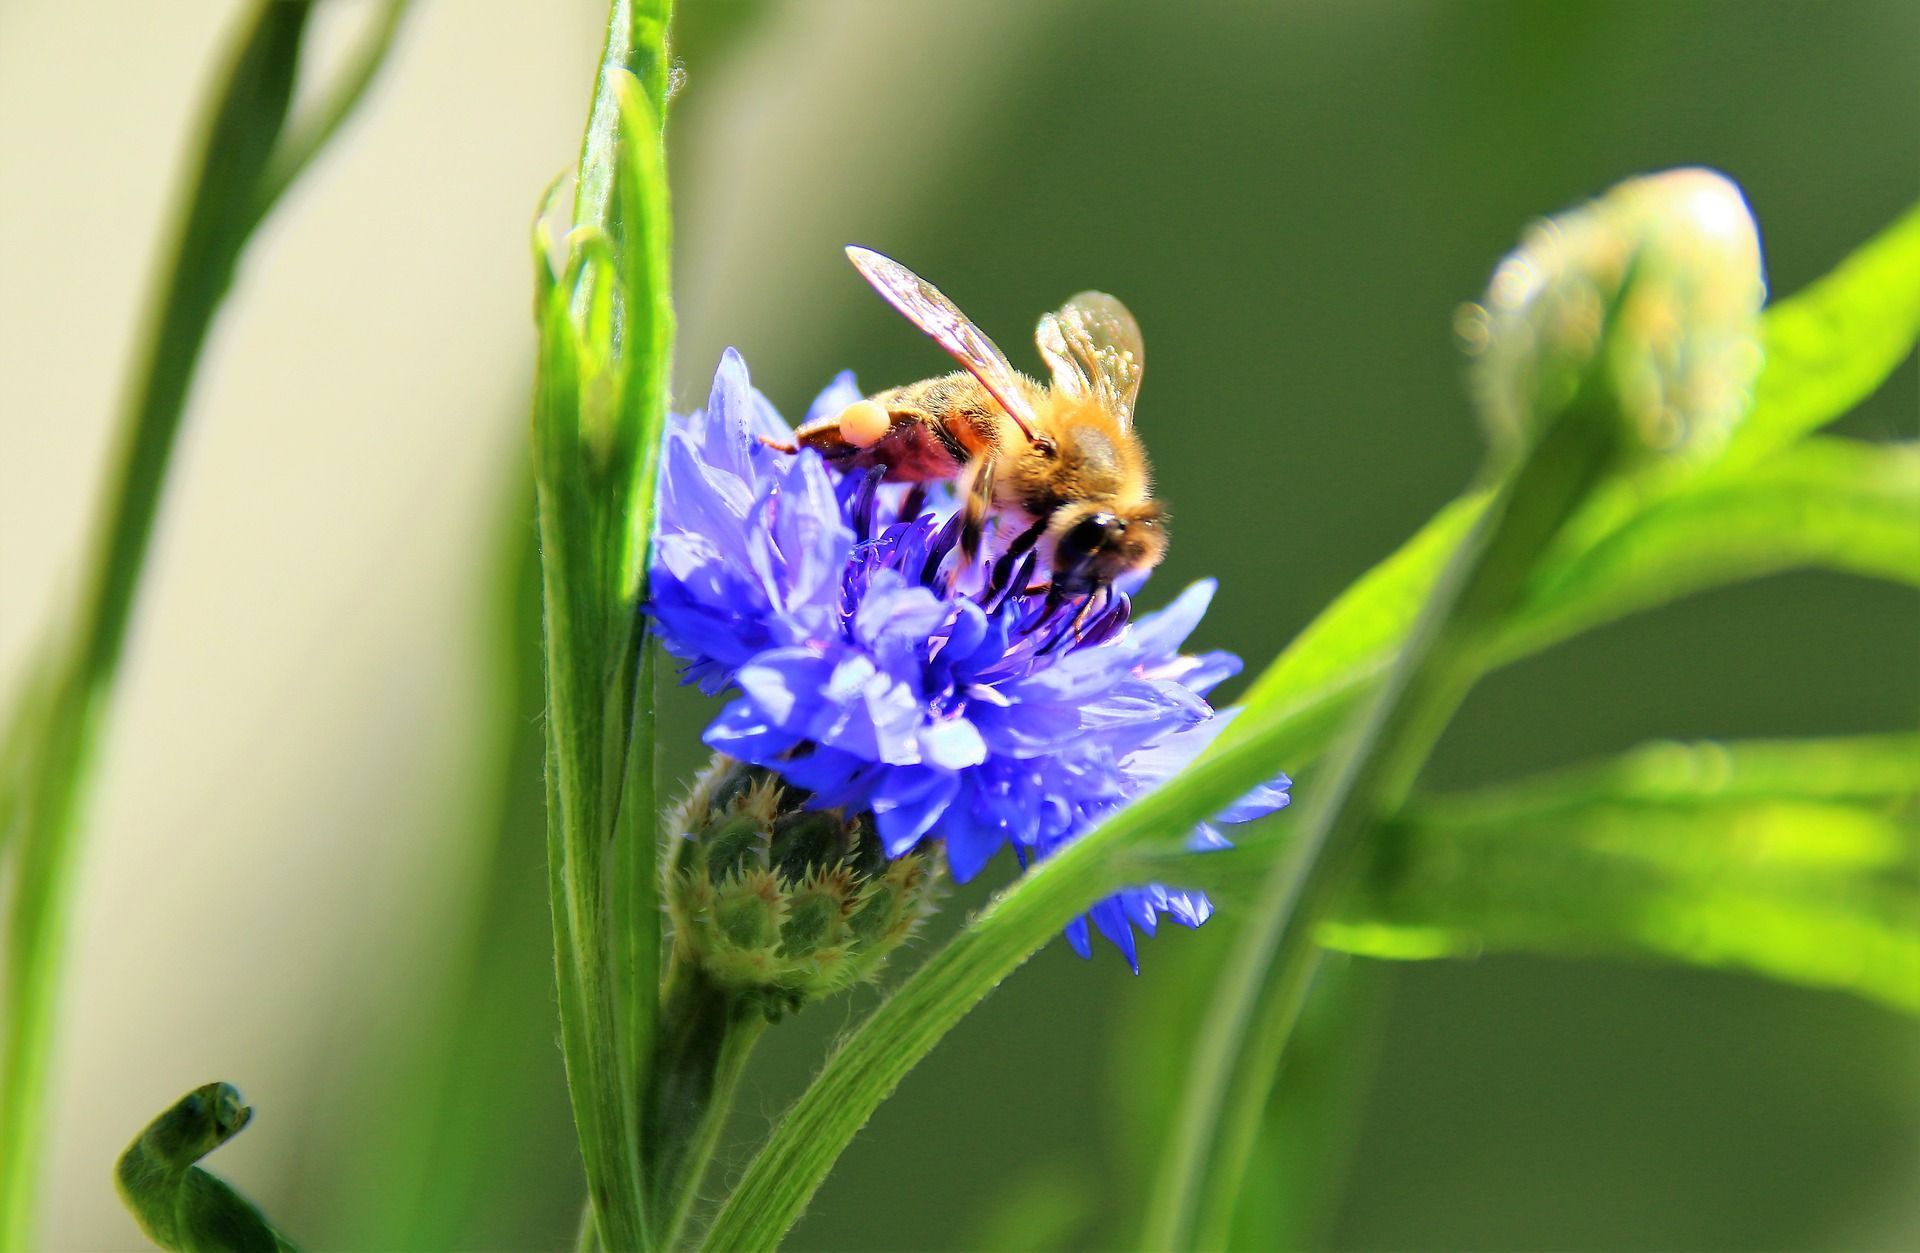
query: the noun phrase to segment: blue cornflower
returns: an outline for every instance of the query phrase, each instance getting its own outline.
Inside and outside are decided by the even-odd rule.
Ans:
[[[664,644],[703,691],[736,693],[704,735],[715,750],[775,771],[821,807],[871,813],[889,857],[939,839],[954,877],[965,882],[1009,845],[1023,865],[1049,855],[1192,760],[1228,722],[1204,696],[1241,667],[1229,653],[1181,654],[1214,592],[1210,580],[1190,587],[1165,609],[1130,621],[1130,598],[1116,591],[1093,607],[1027,591],[1036,558],[1006,559],[957,573],[959,518],[944,493],[928,508],[923,494],[879,481],[878,471],[837,472],[814,452],[783,453],[760,441],[791,442],[792,430],[750,384],[744,361],[730,350],[720,363],[706,409],[672,421],[664,456],[649,609]],[[1160,916],[1197,927],[1213,908],[1204,894],[1148,884],[1105,899],[1067,930],[1076,951],[1089,955],[1089,921],[1137,967],[1133,927],[1152,933]],[[1219,823],[1245,822],[1286,805],[1289,782],[1283,775],[1218,816]],[[861,395],[845,372],[816,399],[807,419],[837,413]],[[1191,836],[1195,847],[1225,846],[1215,824],[1202,824]]]

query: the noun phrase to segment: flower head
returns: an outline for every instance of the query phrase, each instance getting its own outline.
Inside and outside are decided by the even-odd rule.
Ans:
[[[713,749],[777,773],[820,807],[871,815],[888,857],[938,839],[954,878],[965,881],[1008,846],[1023,863],[1048,856],[1191,760],[1227,723],[1204,696],[1240,667],[1228,654],[1179,652],[1213,595],[1212,583],[1195,584],[1164,610],[1135,619],[1122,591],[1067,601],[1030,589],[1032,554],[965,568],[957,553],[959,520],[945,497],[922,509],[920,496],[871,472],[837,473],[813,452],[782,453],[761,441],[790,442],[793,433],[750,384],[742,359],[730,351],[720,365],[706,409],[674,422],[665,453],[649,610],[690,683],[736,694],[705,733]],[[1161,915],[1194,927],[1212,911],[1204,895],[1149,884],[1106,899],[1068,930],[1076,950],[1088,953],[1089,921],[1135,964],[1134,927],[1151,933]],[[1288,781],[1282,776],[1218,817],[1229,824],[1285,806]],[[809,416],[834,413],[860,396],[845,373],[817,399]],[[1191,836],[1198,847],[1225,843],[1208,823]]]

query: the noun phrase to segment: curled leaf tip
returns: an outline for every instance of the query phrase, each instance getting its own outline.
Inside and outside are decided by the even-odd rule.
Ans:
[[[235,1136],[250,1123],[253,1112],[232,1084],[215,1082],[193,1089],[149,1124],[120,1157],[116,1167],[116,1184],[124,1201],[145,1233],[161,1248],[186,1253],[280,1253],[294,1247],[271,1226],[255,1207],[225,1182],[196,1166],[197,1161]]]

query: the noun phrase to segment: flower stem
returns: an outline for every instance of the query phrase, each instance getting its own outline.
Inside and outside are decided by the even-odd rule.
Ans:
[[[672,961],[662,999],[660,1029],[649,1078],[651,1087],[643,1122],[642,1141],[649,1155],[647,1170],[654,1192],[657,1248],[678,1248],[692,1204],[716,1147],[747,1061],[768,1021],[758,1003],[729,994],[692,962]]]
[[[310,4],[261,2],[236,48],[211,111],[172,258],[145,340],[122,422],[120,458],[104,506],[77,625],[34,685],[46,694],[39,715],[27,714],[11,733],[22,738],[7,751],[20,775],[0,803],[0,835],[21,842],[8,933],[4,1077],[0,1081],[0,1250],[31,1247],[45,1094],[60,954],[86,794],[169,465],[201,348],[252,232],[306,161],[283,168],[284,178],[268,179],[282,145]],[[334,124],[357,103],[387,42],[380,38],[354,78],[333,96]],[[307,156],[335,130],[331,124],[315,134]]]
[[[612,1253],[653,1248],[640,1123],[659,995],[652,655],[640,617],[673,330],[667,259],[669,222],[661,124],[667,84],[665,37],[669,0],[613,0],[581,155],[565,273],[548,268],[553,237],[545,214],[536,226],[536,314],[541,340],[532,435],[541,547],[548,717],[546,758],[549,880],[563,1057],[599,1245]]]
[[[1088,839],[1066,846],[1058,855],[1035,866],[1014,888],[1000,895],[970,926],[917,970],[842,1044],[756,1156],[705,1235],[701,1248],[716,1250],[773,1248],[800,1214],[839,1155],[880,1102],[921,1058],[982,998],[1094,899],[1117,886],[1105,874],[1101,847]],[[1120,816],[1144,807],[1147,797]],[[1113,830],[1124,833],[1116,816]]]
[[[1407,645],[1294,837],[1297,845],[1270,875],[1260,908],[1242,934],[1219,987],[1191,1069],[1178,1120],[1150,1205],[1143,1245],[1155,1248],[1219,1247],[1229,1232],[1234,1204],[1280,1059],[1318,961],[1314,932],[1329,913],[1368,834],[1399,807],[1445,726],[1489,661],[1487,646],[1561,526],[1614,465],[1618,437],[1611,392],[1596,369],[1573,401],[1549,424],[1451,563]]]

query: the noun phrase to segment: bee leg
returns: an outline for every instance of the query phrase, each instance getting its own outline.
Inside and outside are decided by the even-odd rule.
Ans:
[[[1046,519],[1041,519],[1022,532],[999,558],[993,564],[987,587],[983,591],[984,596],[992,598],[1008,590],[1014,577],[1019,571],[1021,559],[1032,550],[1046,530]]]
[[[1082,605],[1073,618],[1072,633],[1077,644],[1083,637],[1085,624],[1099,615],[1095,613],[1096,602],[1102,613],[1112,602],[1112,594],[1111,585],[1102,584],[1094,591],[1086,595]]]
[[[792,442],[780,442],[765,436],[759,436],[758,439],[761,444],[776,451],[787,454],[796,454],[799,449],[799,444]]]
[[[1035,547],[1040,539],[1045,534],[1049,520],[1043,517],[1035,522],[1018,536],[1005,552],[1007,557],[1017,560]]]
[[[962,505],[962,522],[959,543],[962,570],[970,566],[979,558],[983,539],[985,521],[989,515],[993,501],[994,464],[990,458],[981,457],[969,462]]]
[[[853,403],[833,417],[807,423],[796,431],[794,442],[798,447],[811,447],[832,462],[840,462],[860,456],[897,432],[905,438],[903,452],[928,442],[944,444],[938,422],[924,410],[908,407],[889,408],[874,398]],[[922,428],[925,438],[918,438],[901,428]]]

